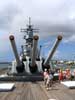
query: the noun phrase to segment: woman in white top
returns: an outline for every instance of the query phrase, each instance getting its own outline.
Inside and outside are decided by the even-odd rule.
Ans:
[[[45,87],[47,82],[48,77],[48,73],[46,68],[44,71],[44,81]]]
[[[53,79],[53,76],[50,69],[49,70],[49,74],[47,80],[47,89],[50,89],[48,88],[52,86]]]

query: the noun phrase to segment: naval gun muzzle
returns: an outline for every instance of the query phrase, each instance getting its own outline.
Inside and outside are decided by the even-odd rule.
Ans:
[[[31,64],[29,64],[30,69],[31,73],[33,73],[37,71],[38,69],[37,70],[37,65],[35,61],[36,61],[37,46],[39,37],[36,35],[34,36],[33,37],[33,45],[31,57]]]
[[[17,49],[14,36],[12,35],[9,36],[9,37],[11,44],[14,54],[16,61],[17,64],[16,69],[18,73],[22,73],[24,70],[24,64],[20,61]]]
[[[44,67],[50,67],[49,64],[50,61],[53,56],[53,55],[57,48],[59,44],[62,39],[62,36],[60,35],[59,34],[52,48],[47,57],[45,61],[44,60],[43,68],[44,70]]]

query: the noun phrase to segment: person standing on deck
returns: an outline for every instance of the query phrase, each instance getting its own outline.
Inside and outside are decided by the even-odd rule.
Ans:
[[[66,71],[64,69],[63,74],[63,80],[67,79],[66,78]]]
[[[44,81],[45,87],[47,82],[48,77],[48,73],[47,69],[45,69],[43,74],[44,76]]]
[[[71,79],[71,74],[70,69],[66,69],[66,79],[69,80]]]
[[[63,80],[63,73],[61,69],[59,71],[59,82]]]
[[[53,76],[50,69],[49,68],[49,73],[47,81],[47,90],[51,89],[49,88],[52,87],[53,80]]]
[[[74,74],[74,81],[75,79],[75,68],[73,72]]]

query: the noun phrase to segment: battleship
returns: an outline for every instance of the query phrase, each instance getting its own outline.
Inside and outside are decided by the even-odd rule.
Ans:
[[[38,35],[34,35],[34,32],[37,32],[38,30],[33,28],[33,25],[31,23],[31,18],[29,18],[29,25],[28,23],[27,28],[21,29],[21,32],[24,32],[23,40],[24,42],[21,46],[21,53],[19,56],[16,44],[14,35],[11,34],[9,37],[9,39],[12,49],[13,53],[15,57],[15,58],[12,62],[12,66],[9,67],[11,68],[9,68],[7,73],[5,77],[1,77],[0,79],[3,80],[14,80],[14,76],[15,78],[15,80],[27,80],[25,81],[30,80],[28,81],[33,80],[43,80],[43,72],[46,67],[47,71],[48,69],[52,69],[52,65],[51,67],[50,62],[58,46],[62,39],[62,36],[60,35],[58,35],[54,44],[52,48],[48,54],[47,58],[46,59],[42,57],[41,56],[41,48],[39,49],[38,45],[39,37]]]
[[[38,45],[39,37],[38,35],[34,35],[34,32],[37,32],[38,30],[33,28],[33,25],[31,23],[31,18],[29,18],[29,22],[27,26],[27,28],[21,29],[21,32],[24,32],[23,41],[24,41],[22,45],[21,46],[21,53],[19,56],[16,44],[16,41],[14,35],[11,34],[9,37],[10,45],[11,43],[12,51],[13,53],[15,58],[12,62],[12,66],[10,66],[10,68],[8,70],[7,74],[3,77],[0,78],[2,80],[26,80],[26,81],[29,80],[29,81],[32,80],[43,80],[43,72],[46,67],[47,70],[50,69],[52,70],[52,65],[51,67],[50,62],[58,46],[62,39],[62,36],[60,35],[58,35],[52,48],[49,52],[47,57],[46,59],[43,57],[41,57],[41,48],[39,49]]]
[[[24,39],[24,43],[21,47],[22,51],[21,49],[22,52],[20,56],[19,56],[16,45],[15,41],[15,37],[12,35],[9,36],[10,41],[13,51],[15,58],[14,62],[13,60],[12,63],[11,69],[10,73],[13,74],[17,74],[15,75],[22,74],[20,75],[24,74],[23,75],[25,74],[26,76],[26,72],[28,74],[38,74],[44,71],[45,68],[49,69],[50,67],[50,63],[49,63],[51,59],[52,58],[55,51],[59,44],[62,39],[62,36],[60,35],[58,35],[56,40],[46,59],[42,58],[40,54],[40,51],[38,47],[39,36],[37,35],[32,34],[37,31],[37,30],[32,27],[31,23],[31,19],[29,17],[29,24],[28,24],[26,29],[21,29],[21,32],[24,32],[25,34],[23,38]]]
[[[22,44],[21,47],[21,53],[19,56],[18,51],[16,46],[15,37],[12,35],[10,35],[9,38],[11,45],[15,58],[12,62],[12,66],[10,66],[10,68],[5,73],[3,72],[5,74],[0,75],[0,99],[3,100],[75,100],[75,89],[69,89],[69,85],[71,86],[75,84],[75,81],[69,81],[70,85],[69,83],[68,88],[62,84],[65,82],[61,82],[61,84],[58,83],[60,82],[54,81],[56,82],[52,84],[52,89],[49,91],[47,91],[43,83],[43,74],[42,74],[45,68],[47,69],[51,68],[52,70],[52,65],[51,67],[50,62],[58,46],[62,39],[62,36],[60,35],[58,35],[55,42],[53,46],[49,52],[47,58],[42,58],[40,53],[41,53],[39,48],[38,47],[39,36],[32,34],[37,30],[32,27],[30,19],[29,20],[29,24],[28,24],[26,29],[21,29],[21,31],[25,33],[24,38],[23,36],[24,42],[23,46]],[[7,89],[9,89],[11,85],[15,87],[13,89],[8,91]],[[68,83],[68,81],[67,81],[64,83]]]

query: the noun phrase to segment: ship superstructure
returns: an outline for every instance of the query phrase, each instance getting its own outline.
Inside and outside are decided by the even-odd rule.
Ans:
[[[26,33],[23,38],[25,42],[26,43],[22,45],[22,50],[25,56],[31,56],[31,49],[33,45],[33,32],[35,32],[35,28],[34,30],[33,27],[31,24],[31,18],[29,18],[29,24],[28,24],[26,29],[21,29],[21,32]]]

